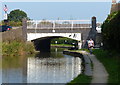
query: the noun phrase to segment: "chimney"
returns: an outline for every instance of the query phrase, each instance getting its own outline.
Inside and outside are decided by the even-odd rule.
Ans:
[[[116,4],[116,0],[112,0],[112,4]]]

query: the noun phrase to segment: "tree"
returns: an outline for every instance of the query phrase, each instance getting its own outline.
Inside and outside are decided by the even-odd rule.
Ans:
[[[110,14],[103,24],[102,27],[102,33],[104,45],[106,49],[109,49],[116,50],[116,51],[120,50],[120,11],[116,12],[115,12],[111,14]]]
[[[10,21],[21,22],[23,18],[27,18],[27,14],[23,11],[19,9],[18,9],[11,11],[9,15],[8,13],[8,20]]]

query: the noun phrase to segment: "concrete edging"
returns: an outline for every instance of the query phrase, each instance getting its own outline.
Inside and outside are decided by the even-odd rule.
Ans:
[[[88,76],[92,76],[92,79],[91,84],[95,83],[99,83],[106,84],[108,80],[108,74],[105,68],[101,62],[95,57],[96,56],[85,51],[72,52],[70,51],[65,51],[67,54],[67,52],[70,53],[83,55],[82,56],[85,62],[85,69],[84,74]],[[92,67],[91,62],[92,64],[93,62],[93,70]]]
[[[91,63],[92,63],[90,59],[87,55],[77,52],[67,51],[63,51],[64,54],[66,54],[74,56],[78,56],[82,59],[84,63],[83,62],[84,68],[84,69],[83,73],[88,76],[92,76],[93,72],[92,73],[92,68]]]

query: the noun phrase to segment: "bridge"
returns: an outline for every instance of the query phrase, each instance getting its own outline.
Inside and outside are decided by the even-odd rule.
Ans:
[[[33,41],[35,46],[36,50],[45,51],[49,51],[50,47],[50,43],[51,39],[55,38],[64,37],[70,38],[78,41],[77,46],[78,44],[78,49],[84,48],[86,46],[87,40],[87,39],[92,38],[95,42],[97,33],[96,27],[100,27],[101,23],[97,23],[96,21],[96,17],[92,17],[92,19],[90,20],[32,20],[28,21],[24,20],[23,22],[23,26],[24,30],[23,28],[24,31],[23,31],[25,35],[24,36],[27,41]]]

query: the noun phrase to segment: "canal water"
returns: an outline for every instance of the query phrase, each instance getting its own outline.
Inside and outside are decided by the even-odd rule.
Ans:
[[[61,48],[52,48],[50,53],[39,53],[34,56],[30,57],[31,56],[25,57],[27,56],[16,57],[3,57],[2,62],[2,83],[65,83],[69,82],[75,78],[76,77],[81,73],[81,59],[78,57],[71,56],[63,54],[63,52],[61,52],[65,49]]]

